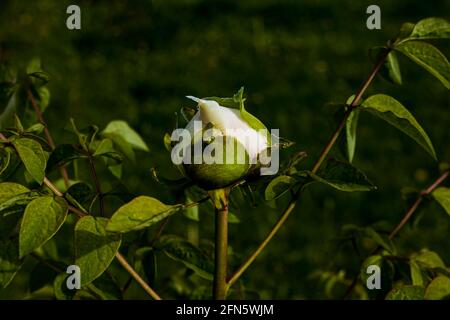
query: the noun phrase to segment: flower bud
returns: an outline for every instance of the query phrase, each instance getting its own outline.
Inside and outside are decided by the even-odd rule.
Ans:
[[[243,109],[243,103],[241,99],[241,108],[237,109],[221,106],[216,100],[203,99],[187,96],[198,103],[198,109],[185,128],[189,133],[191,139],[190,144],[183,156],[183,166],[185,174],[200,186],[208,190],[222,188],[243,179],[256,170],[260,153],[270,148],[270,138],[264,125],[256,118]]]

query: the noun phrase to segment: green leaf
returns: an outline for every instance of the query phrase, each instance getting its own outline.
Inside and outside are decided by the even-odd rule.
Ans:
[[[23,213],[25,209],[25,208],[28,204],[30,202],[39,196],[40,195],[36,192],[32,191],[29,192],[21,193],[14,196],[10,198],[2,203],[0,203],[0,214],[4,216],[13,215],[11,214],[19,213]]]
[[[402,77],[398,60],[397,55],[395,51],[390,51],[386,58],[384,66],[387,70],[383,73],[388,76],[386,77],[394,83],[397,84],[401,85],[402,83]]]
[[[360,109],[355,109],[350,113],[348,118],[346,122],[345,130],[346,140],[346,146],[347,156],[350,164],[353,160],[355,152],[356,144],[356,136]]]
[[[0,183],[0,204],[2,204],[14,197],[20,194],[28,193],[30,190],[24,186],[21,185],[16,183],[10,182],[2,182],[4,183]]]
[[[420,21],[416,23],[409,37],[416,39],[425,39],[446,38],[450,38],[450,23],[444,19],[432,17],[433,18],[427,18]]]
[[[2,148],[4,149],[0,149],[0,176],[6,171],[10,163],[11,159],[11,152],[9,148]]]
[[[110,165],[109,164],[108,169],[117,179],[121,179],[122,175],[123,164],[118,164],[116,165]]]
[[[432,193],[433,198],[439,203],[446,212],[450,215],[450,188],[442,187],[438,187],[440,188],[435,189]]]
[[[143,273],[147,279],[147,280],[151,286],[155,282],[157,271],[157,264],[155,250],[151,247],[144,247],[138,249],[135,254],[135,268],[139,273]]]
[[[21,224],[19,239],[19,249],[20,257],[23,257],[41,246],[51,238],[57,232],[64,222],[66,218],[68,210],[68,206],[65,200],[60,197],[44,196],[35,199],[27,205]]]
[[[436,160],[436,156],[434,148],[428,136],[424,130],[409,111],[399,102],[392,97],[382,94],[376,94],[364,100],[362,104],[363,110],[369,111],[371,113],[384,120],[406,134],[418,143],[423,148]]]
[[[450,89],[450,65],[445,55],[440,52],[437,48],[430,44],[422,41],[407,41],[401,43],[395,47],[395,51],[396,50],[401,52],[416,63],[421,66],[442,82],[443,85],[448,89]]]
[[[177,236],[171,235],[164,235],[160,240],[158,246],[160,248],[171,258],[184,264],[188,268],[192,270],[202,277],[208,280],[212,280],[213,276],[214,266],[213,261],[209,258],[207,254],[202,251],[191,243]]]
[[[32,125],[24,131],[27,133],[36,133],[38,134],[42,132],[45,127],[44,125],[40,123],[37,123]]]
[[[450,299],[450,278],[440,275],[431,281],[431,282],[426,289],[425,294],[425,299],[428,300],[446,300]]]
[[[276,177],[270,181],[265,190],[265,199],[268,201],[274,200],[280,197],[293,188],[298,181],[298,180],[290,176],[285,175],[281,175]]]
[[[18,114],[14,114],[14,125],[17,130],[18,133],[23,133],[24,129],[20,119],[17,115]]]
[[[128,124],[128,123],[122,120],[116,120],[110,122],[103,131],[102,135],[111,139],[115,142],[117,137],[119,137],[135,149],[146,151],[148,152],[149,148],[137,132],[132,129]]]
[[[21,267],[23,261],[19,257],[18,252],[19,252],[17,239],[12,239],[0,240],[0,287],[5,288],[12,280]]]
[[[387,294],[386,299],[387,300],[423,300],[424,298],[425,291],[423,287],[415,285],[411,286],[409,285],[405,285],[407,286],[403,286],[395,288],[394,288]]]
[[[26,68],[26,72],[27,74],[31,74],[35,72],[41,71],[41,62],[40,58],[36,57],[33,57],[29,62]]]
[[[32,77],[38,80],[40,80],[40,85],[43,85],[49,82],[50,80],[50,75],[47,73],[43,71],[36,71],[32,73],[27,74],[29,75],[28,76]]]
[[[405,24],[404,22],[400,29],[399,35],[396,37],[401,40],[409,37],[411,34],[413,30],[415,25],[414,23],[406,22]]]
[[[53,168],[67,164],[75,159],[84,158],[88,157],[85,155],[74,146],[70,144],[63,144],[57,146],[50,155],[47,166],[48,170],[52,170]]]
[[[106,139],[101,140],[95,147],[95,151],[93,155],[94,157],[98,157],[100,156],[108,158],[114,160],[114,164],[115,162],[117,164],[122,162],[123,160],[123,156],[114,149],[113,143],[111,139],[106,138]]]
[[[79,182],[79,183],[74,184],[71,186],[69,188],[66,192],[66,197],[71,197],[67,199],[71,202],[74,201],[79,205],[84,208],[88,208],[88,207],[94,198],[95,194],[92,189],[89,185],[83,182]]]
[[[410,264],[410,273],[413,285],[422,286],[424,285],[424,281],[422,271],[419,265],[413,260],[411,260],[409,264]]]
[[[394,255],[396,254],[396,249],[392,241],[386,236],[379,233],[372,228],[371,227],[367,227],[365,228],[364,229],[364,233],[375,242],[375,243]]]
[[[105,228],[108,221],[108,219],[100,217],[85,216],[78,221],[75,227],[75,253],[76,259],[75,264],[79,266],[81,271],[81,285],[83,286],[90,283],[101,275],[108,267],[112,261],[120,246],[121,240],[121,235],[108,233]]]
[[[72,300],[77,291],[77,290],[73,289],[73,290],[68,289],[67,284],[67,279],[70,275],[66,273],[60,273],[62,274],[58,274],[54,280],[53,285],[55,297],[58,300]]]
[[[445,264],[444,263],[438,254],[432,251],[426,250],[428,249],[424,249],[419,252],[411,255],[411,260],[412,260],[416,262],[421,266],[425,268],[431,268],[429,269],[438,268],[445,268]]]
[[[377,189],[368,179],[365,174],[349,163],[331,159],[333,160],[327,161],[325,168],[318,174],[309,173],[312,179],[316,181],[327,185],[341,191],[351,192],[358,191],[369,191]]]
[[[107,226],[107,231],[120,232],[128,232],[134,230],[139,230],[150,226],[174,213],[183,207],[183,205],[167,205],[154,198],[146,196],[139,196],[121,207],[113,214]]]
[[[39,107],[42,113],[43,112],[47,109],[47,108],[50,102],[51,95],[50,92],[47,87],[43,86],[38,88],[37,88],[36,92],[39,103]]]
[[[120,288],[111,276],[107,273],[103,273],[100,277],[97,278],[94,282],[89,285],[89,289],[98,297],[93,297],[95,298],[99,297],[103,300],[122,300],[123,298],[122,293]]]
[[[77,137],[79,141],[79,143],[84,151],[89,151],[89,146],[95,139],[99,130],[97,126],[93,125],[90,125],[80,130],[77,126],[74,119],[72,117],[70,120],[70,125],[67,129],[73,132]]]
[[[19,138],[12,142],[15,148],[27,171],[31,176],[34,180],[40,184],[43,182],[45,175],[46,161],[46,157],[42,148],[40,144],[32,139],[24,138]]]

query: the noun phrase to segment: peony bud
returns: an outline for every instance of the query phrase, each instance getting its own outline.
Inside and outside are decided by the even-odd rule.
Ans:
[[[183,166],[185,174],[203,188],[210,190],[226,187],[242,179],[255,172],[259,165],[259,158],[261,153],[270,147],[270,137],[266,128],[259,120],[243,109],[243,99],[240,100],[241,107],[238,109],[221,106],[217,101],[188,96],[188,98],[198,103],[198,110],[185,128],[191,139],[183,155]]]

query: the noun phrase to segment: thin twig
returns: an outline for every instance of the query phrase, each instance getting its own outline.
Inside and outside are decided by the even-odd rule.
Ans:
[[[128,272],[153,299],[158,300],[162,300],[160,296],[150,287],[134,269],[118,251],[116,254],[116,258],[118,261]]]
[[[319,169],[327,156],[336,142],[341,132],[345,126],[347,120],[351,112],[356,109],[363,95],[366,91],[385,61],[390,50],[391,49],[387,49],[364,82],[362,84],[356,93],[355,97],[344,114],[343,118],[316,160],[311,170],[312,173],[316,173]],[[252,263],[262,251],[278,231],[285,222],[295,207],[300,197],[304,184],[303,184],[293,196],[286,209],[266,237],[255,250],[233,274],[228,282],[228,287],[235,283],[238,279]]]
[[[105,212],[104,205],[103,192],[102,194],[101,188],[100,181],[99,181],[95,165],[92,155],[89,155],[88,157],[90,169],[91,169],[91,175],[95,185],[97,195],[98,195],[100,207],[100,213],[103,217]]]
[[[44,118],[42,113],[30,89],[28,87],[27,92],[27,97],[31,104],[34,110],[39,121],[44,127],[44,134],[46,138],[47,142],[52,150],[56,149],[55,148],[55,144]],[[60,166],[59,169],[64,181],[65,185],[67,188],[70,186],[70,182],[67,170],[65,166]]]

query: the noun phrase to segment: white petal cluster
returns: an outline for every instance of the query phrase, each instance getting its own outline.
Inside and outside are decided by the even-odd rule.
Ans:
[[[258,155],[268,147],[267,133],[253,129],[241,116],[240,110],[221,106],[216,101],[200,99],[192,96],[187,97],[197,102],[199,108],[197,112],[185,128],[190,131],[191,136],[194,136],[201,128],[195,128],[198,130],[194,130],[194,121],[201,121],[204,128],[209,122],[225,136],[229,136],[234,138],[245,147],[250,159],[255,160],[257,159]]]

